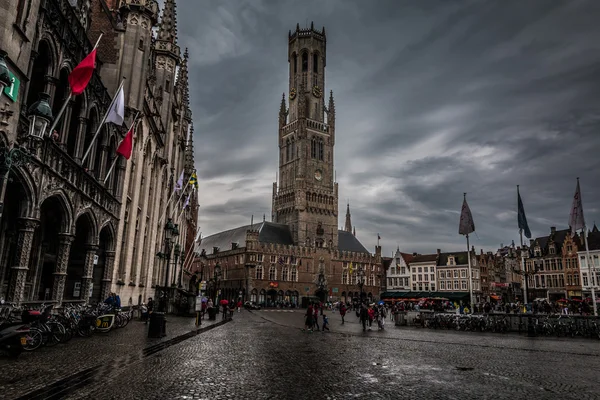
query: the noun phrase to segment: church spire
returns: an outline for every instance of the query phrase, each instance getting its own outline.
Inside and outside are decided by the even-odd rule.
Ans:
[[[193,138],[194,130],[193,125],[190,125],[189,135],[187,139],[187,143],[185,151],[185,163],[184,167],[186,176],[190,176],[195,169],[194,160],[194,153]]]
[[[183,59],[179,71],[178,78],[176,83],[178,91],[180,91],[182,97],[182,103],[185,108],[189,108],[189,93],[188,70],[188,62],[189,56],[188,49],[186,46],[184,53]]]
[[[345,222],[345,226],[344,230],[348,232],[352,232],[351,216],[349,207],[349,203],[348,201],[347,207],[346,218]]]
[[[158,33],[158,40],[163,41],[169,42],[175,44],[177,43],[177,30],[176,11],[176,7],[175,0],[165,0]]]
[[[327,121],[328,125],[335,126],[335,105],[333,96],[333,92],[331,89],[330,94],[330,96],[327,111]]]
[[[287,124],[287,118],[288,112],[286,106],[285,93],[283,93],[282,100],[280,105],[279,116],[279,124],[280,128],[281,128]]]

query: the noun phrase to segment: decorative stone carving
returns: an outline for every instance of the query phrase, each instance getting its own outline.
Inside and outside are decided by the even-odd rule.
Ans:
[[[70,254],[70,248],[74,239],[74,235],[64,233],[59,235],[59,245],[57,253],[56,263],[54,275],[54,282],[52,290],[52,299],[56,301],[60,304],[62,302],[66,280],[68,263]]]
[[[20,226],[18,233],[16,251],[16,258],[15,265],[11,267],[12,269],[11,280],[9,284],[8,296],[8,300],[19,304],[24,300],[23,298],[31,251],[35,228],[39,225],[39,220],[23,218],[19,220]]]
[[[115,255],[115,251],[106,251],[105,254],[105,259],[104,272],[103,276],[102,283],[101,299],[106,299],[110,292],[113,273]]]
[[[2,126],[6,126],[9,124],[9,120],[12,116],[14,113],[10,108],[10,104],[6,101],[3,106],[0,109],[0,125]]]
[[[98,250],[98,246],[94,245],[88,245],[86,248],[86,254],[84,264],[84,270],[82,278],[81,298],[87,302],[89,299],[89,294],[90,290],[93,280],[94,258]]]

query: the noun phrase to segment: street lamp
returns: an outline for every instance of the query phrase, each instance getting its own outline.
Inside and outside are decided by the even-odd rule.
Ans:
[[[29,107],[27,112],[29,121],[29,135],[34,138],[42,139],[45,135],[48,124],[54,120],[49,102],[50,96],[46,93],[39,93],[39,99]]]
[[[524,286],[526,297],[529,297],[528,282],[528,277],[533,276],[539,272],[539,268],[538,264],[534,259],[534,270],[530,271],[518,269],[513,268],[513,272],[520,275],[524,277]],[[532,337],[536,336],[532,321],[531,315],[529,315],[528,320],[528,336]],[[525,305],[529,304],[528,303],[528,299],[524,298]]]
[[[174,286],[175,284],[175,278],[178,262],[179,257],[180,253],[180,244],[178,243],[176,243],[174,247],[174,253],[173,251],[174,259],[174,264],[172,280],[171,286]]]
[[[364,300],[362,299],[364,298],[363,293],[364,280],[365,272],[362,265],[359,264],[357,274],[357,283],[359,287],[360,291],[360,298],[361,304]]]
[[[183,288],[182,284],[183,278],[183,269],[185,261],[185,252],[183,248],[180,251],[180,273],[179,277],[178,286],[179,288]]]
[[[175,228],[171,218],[169,218],[164,228],[165,235],[164,250],[163,257],[166,261],[166,267],[164,285],[163,289],[164,293],[162,304],[161,308],[163,312],[166,312],[168,308],[168,299],[169,295],[168,286],[169,274],[170,260],[171,248],[173,240],[173,232]]]
[[[5,88],[6,87],[12,85],[11,79],[10,77],[8,68],[6,64],[5,59],[7,55],[7,52],[3,50],[0,50],[0,97],[3,92]]]
[[[6,189],[10,173],[12,167],[19,167],[28,164],[31,158],[31,154],[27,148],[23,146],[14,146],[10,149],[3,143],[0,147],[0,171],[4,172],[0,190],[0,219],[2,216]],[[49,96],[45,93],[40,93],[39,98],[28,110],[29,128],[29,136],[38,139],[43,138],[48,123],[53,120],[52,112],[48,102]],[[3,70],[6,66],[0,53],[0,82],[3,91],[2,80]]]
[[[216,263],[214,270],[214,278],[213,276],[214,284],[214,289],[215,305],[216,307],[217,300],[217,296],[219,284],[220,278],[221,280],[222,274],[220,264]]]

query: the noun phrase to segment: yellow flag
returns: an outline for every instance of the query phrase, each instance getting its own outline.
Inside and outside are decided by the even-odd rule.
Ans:
[[[352,275],[353,273],[354,267],[353,269],[353,264],[354,263],[350,262],[349,267],[349,274]]]

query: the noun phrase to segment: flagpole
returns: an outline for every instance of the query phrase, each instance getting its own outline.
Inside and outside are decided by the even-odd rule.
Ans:
[[[467,233],[466,237],[467,245],[468,268],[469,279],[470,297],[470,306],[469,308],[472,315],[474,308],[473,291],[472,270],[471,260],[470,247],[469,240],[469,236]]]
[[[85,165],[84,164],[90,152],[92,147],[98,136],[107,118],[108,114],[111,110],[118,95],[120,91],[123,86],[125,78],[123,78],[113,98],[96,131],[81,161],[81,165]]]
[[[117,154],[114,159],[108,172],[103,182],[103,184],[106,184],[116,165],[119,155]],[[139,111],[138,111],[131,125],[128,130],[128,132],[132,129],[139,115]]]
[[[58,113],[54,118],[53,122],[48,130],[48,135],[50,136],[58,123],[68,104],[72,97],[72,92],[70,91],[69,95],[68,95],[60,109]],[[103,33],[101,33],[98,38],[96,43],[93,48],[92,51],[96,49],[103,35]]]
[[[165,212],[161,213],[161,215],[158,222],[160,224],[162,221],[163,217],[168,207],[171,202],[174,195],[176,191],[176,190],[177,189],[173,190],[168,200],[164,210],[165,210]]]
[[[172,218],[179,203],[183,197],[184,196],[180,196],[180,197],[177,201],[172,211],[171,212],[170,217]],[[187,188],[187,187],[189,184],[189,178],[188,181],[185,186],[182,190],[182,194],[184,193]],[[165,210],[166,212],[166,209]]]
[[[596,268],[594,264],[594,270],[592,276],[591,261],[592,261],[589,253],[588,238],[588,232],[586,227],[584,227],[583,230],[585,244],[586,256],[586,262],[588,269],[589,282],[590,282],[593,305],[594,316],[598,316],[597,304],[596,302],[595,287],[597,279]]]

